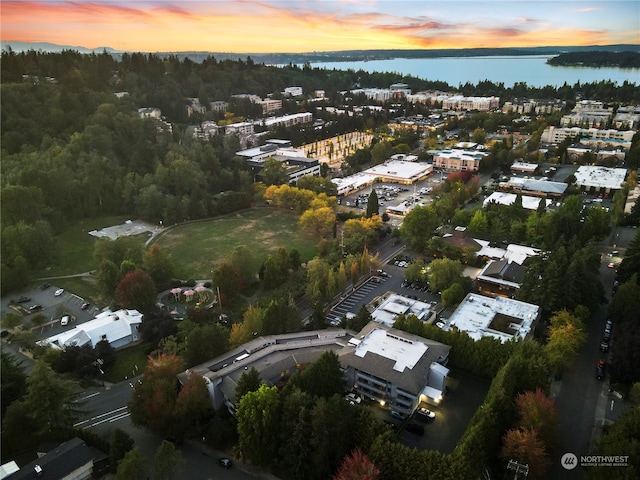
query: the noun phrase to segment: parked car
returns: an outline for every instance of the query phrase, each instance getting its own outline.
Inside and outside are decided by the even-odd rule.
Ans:
[[[70,318],[68,315],[66,315],[61,318],[60,323],[61,326],[66,326],[69,324]]]
[[[36,304],[29,306],[29,310],[32,312],[38,311],[43,309],[42,305]]]
[[[228,469],[232,467],[232,462],[229,458],[223,457],[218,460],[218,465],[226,469]]]
[[[59,296],[63,294],[64,293],[64,289],[60,288],[61,289],[58,289],[54,292],[54,296]]]
[[[601,352],[608,352],[609,348],[609,341],[602,340],[599,348]]]
[[[31,298],[27,296],[23,296],[18,299],[16,303],[26,303],[31,301]]]
[[[43,290],[44,290],[48,289],[51,285],[50,283],[44,283],[39,287]]]
[[[403,420],[407,417],[405,415],[400,412],[399,412],[396,410],[391,410],[390,415],[401,420]]]
[[[345,396],[345,400],[346,400],[352,405],[356,404],[360,404],[362,400],[359,396],[353,393],[349,393]]]
[[[80,309],[83,310],[87,310],[90,305],[90,303],[86,302],[85,302],[81,305]]]
[[[416,413],[416,418],[427,420],[431,421],[435,419],[435,415],[436,416],[434,412],[428,409],[424,408],[418,408],[415,413]]]
[[[600,359],[597,364],[596,369],[596,376],[597,380],[601,380],[604,379],[605,373],[605,365],[606,365],[604,360]]]

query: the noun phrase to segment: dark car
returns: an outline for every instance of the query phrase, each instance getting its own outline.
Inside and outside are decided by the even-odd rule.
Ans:
[[[218,461],[218,465],[226,469],[228,469],[232,467],[232,461],[228,458],[220,458]]]
[[[39,287],[43,290],[44,290],[48,289],[51,285],[50,283],[44,283]]]
[[[606,365],[604,360],[600,359],[597,364],[596,371],[596,376],[597,380],[601,380],[604,378],[605,374],[605,365]]]
[[[31,298],[27,296],[23,296],[18,299],[16,303],[26,303],[31,301]]]

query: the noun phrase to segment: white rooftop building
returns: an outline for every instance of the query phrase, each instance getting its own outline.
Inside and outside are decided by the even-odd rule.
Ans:
[[[512,205],[516,200],[517,194],[513,193],[495,192],[484,200],[483,204],[483,208],[487,207],[491,203],[495,203],[503,205]],[[541,201],[545,201],[548,208],[553,203],[552,200],[533,196],[521,195],[523,209],[532,210],[537,210]]]
[[[379,178],[384,182],[391,182],[405,184],[412,184],[427,177],[433,170],[433,165],[424,163],[400,160],[388,160],[382,164],[373,166],[362,173]]]
[[[576,183],[579,187],[586,189],[593,189],[596,191],[603,190],[607,191],[620,189],[626,178],[627,170],[623,168],[611,168],[599,166],[580,166],[575,173]]]
[[[431,305],[427,303],[418,300],[414,300],[397,294],[391,294],[371,313],[373,320],[388,327],[393,327],[396,317],[402,314],[406,316],[413,314],[419,319],[423,321],[428,321],[434,313],[431,309]]]
[[[456,309],[449,319],[445,328],[449,329],[454,327],[465,332],[476,341],[485,336],[491,336],[503,342],[522,339],[533,333],[540,314],[539,306],[503,297],[492,298],[481,295],[469,293]]]
[[[114,349],[139,340],[139,328],[143,320],[143,315],[136,310],[121,309],[115,312],[108,310],[100,313],[94,319],[76,326],[72,329],[42,340],[37,344],[50,346],[54,348],[63,349],[69,346],[82,346],[90,343],[93,348],[101,340],[107,340]]]

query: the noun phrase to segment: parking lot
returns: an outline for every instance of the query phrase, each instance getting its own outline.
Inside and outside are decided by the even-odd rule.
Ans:
[[[398,422],[398,438],[406,446],[423,450],[435,450],[445,453],[452,452],[466,430],[471,419],[484,400],[488,391],[490,382],[470,375],[465,372],[452,370],[449,375],[447,393],[439,406],[426,406],[435,413],[435,419],[424,424],[425,428],[424,434],[420,435],[407,430],[405,422]]]
[[[99,310],[96,306],[90,305],[83,309],[84,299],[53,284],[43,283],[2,298],[0,304],[2,319],[10,312],[21,316],[25,325],[31,326],[30,319],[39,314],[44,315],[46,319],[43,326],[38,329],[34,330],[37,339],[45,338],[72,328],[77,324],[93,319]],[[70,316],[67,326],[60,325],[60,319],[66,315]]]

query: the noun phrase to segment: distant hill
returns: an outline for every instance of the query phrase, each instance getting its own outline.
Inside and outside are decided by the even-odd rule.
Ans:
[[[160,56],[174,55],[180,58],[189,58],[194,61],[199,62],[210,56],[220,60],[229,59],[233,60],[250,58],[257,63],[274,64],[332,62],[381,60],[397,58],[416,58],[499,56],[557,55],[574,52],[640,52],[640,45],[626,44],[600,46],[550,46],[519,48],[478,48],[456,49],[412,49],[408,50],[394,49],[352,50],[320,52],[292,53],[239,53],[196,51],[166,52],[152,52]],[[10,46],[13,51],[18,52],[29,50],[57,52],[70,49],[83,53],[100,53],[104,50],[118,58],[124,52],[108,47],[98,47],[91,49],[84,47],[59,45],[43,42],[36,43],[0,41],[3,50]]]
[[[104,51],[108,53],[123,53],[110,47],[97,47],[92,49],[80,46],[61,45],[45,42],[22,42],[0,41],[1,50],[7,50],[9,46],[14,52],[20,52],[32,50],[47,52],[59,52],[67,50],[75,50],[82,54],[89,54],[93,52],[100,53]]]
[[[548,64],[556,66],[574,66],[597,67],[640,68],[640,52],[626,51],[619,52],[605,51],[575,51],[561,54],[547,60]]]

